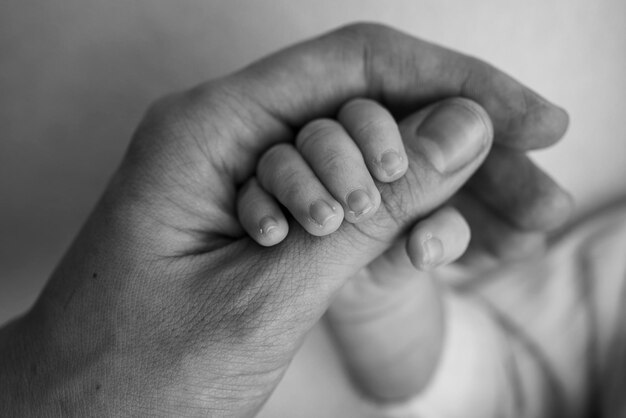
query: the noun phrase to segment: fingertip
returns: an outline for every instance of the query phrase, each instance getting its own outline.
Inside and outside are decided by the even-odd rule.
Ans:
[[[500,143],[509,147],[522,150],[530,150],[546,148],[555,144],[563,138],[569,126],[570,118],[566,110],[549,102],[542,98],[539,98],[537,103],[528,109],[519,119],[510,121],[507,131],[499,132],[497,136]]]
[[[369,99],[357,98],[346,103],[339,112],[338,119],[360,149],[372,176],[377,180],[384,183],[392,182],[402,177],[408,169],[408,159],[398,125],[392,114],[378,102]]]
[[[382,182],[387,183],[395,181],[404,176],[408,169],[408,159],[404,151],[400,152],[394,149],[390,149],[383,152],[379,159],[374,162],[379,167],[375,174],[376,179]]]
[[[284,240],[288,233],[289,227],[286,221],[281,215],[279,220],[275,216],[267,215],[258,222],[257,232],[253,237],[258,244],[268,247],[276,245]]]
[[[362,189],[357,189],[349,192],[345,199],[348,210],[344,212],[345,220],[351,223],[357,223],[365,221],[371,218],[377,211],[381,203],[381,198],[380,193],[377,188],[372,187],[368,190]]]
[[[569,125],[569,114],[563,109],[551,104],[545,104],[528,113],[523,121],[527,131],[534,131],[532,135],[527,136],[528,140],[527,149],[544,148],[555,144],[563,137],[566,132]]]
[[[414,234],[407,242],[407,253],[414,267],[422,271],[429,271],[444,263],[445,252],[443,244],[439,238],[430,233],[424,234]]]
[[[344,212],[342,207],[337,201],[329,199],[319,199],[310,204],[309,209],[308,223],[301,223],[301,225],[309,234],[316,236],[326,236],[336,231],[340,226],[344,218]]]
[[[469,244],[471,233],[468,223],[462,215],[454,208],[446,207],[439,210],[417,223],[411,232],[407,241],[407,255],[416,269],[424,271],[429,271],[441,266],[455,261],[462,256]]]
[[[289,230],[289,226],[285,217],[280,207],[272,195],[265,191],[258,182],[256,178],[252,178],[238,191],[237,202],[237,213],[242,227],[251,238],[260,245],[268,247],[280,243],[286,236]]]
[[[570,121],[570,116],[566,109],[556,105],[555,104],[553,112],[555,113],[555,120],[558,120],[555,124],[556,131],[562,136],[566,133],[569,127]]]

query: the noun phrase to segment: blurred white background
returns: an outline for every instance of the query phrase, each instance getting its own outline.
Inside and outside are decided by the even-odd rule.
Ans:
[[[280,0],[29,0],[2,0],[0,10],[0,324],[28,308],[88,214],[119,161],[135,127],[148,103],[158,96],[230,72],[278,48],[356,20],[383,22],[415,35],[482,58],[496,65],[570,111],[571,125],[565,140],[550,150],[534,154],[539,162],[576,196],[580,209],[626,190],[626,116],[623,103],[626,90],[626,2],[622,0],[487,0],[479,1],[457,0],[328,0],[306,1]],[[324,379],[342,379],[335,359],[315,364],[316,352],[332,353],[319,328],[297,359],[287,378],[291,382],[307,381],[318,386],[317,393],[281,388],[268,406],[267,416],[352,416],[347,384],[325,386]],[[285,401],[297,405],[313,404],[316,395],[330,400],[315,404],[316,409],[279,413]]]

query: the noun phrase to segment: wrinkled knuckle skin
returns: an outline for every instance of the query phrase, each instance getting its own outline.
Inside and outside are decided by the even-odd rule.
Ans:
[[[387,214],[394,220],[397,225],[404,225],[409,224],[424,216],[435,208],[442,200],[444,191],[437,185],[441,185],[441,179],[435,171],[420,171],[416,170],[415,166],[410,166],[405,176],[399,179],[392,184],[385,184],[381,189],[381,206],[385,208]]]
[[[153,142],[171,136],[175,135],[177,127],[185,117],[182,94],[180,93],[174,93],[162,97],[153,102],[148,108],[134,136],[133,141],[146,141]]]
[[[355,131],[354,135],[359,138],[384,138],[389,129],[394,127],[388,125],[387,121],[381,118],[375,118],[377,119],[372,119],[361,122]]]
[[[322,156],[318,163],[320,168],[325,172],[334,177],[340,176],[342,172],[345,173],[345,170],[341,170],[345,165],[345,156],[337,153],[327,152],[322,155]]]
[[[385,209],[389,217],[393,220],[396,225],[403,225],[408,221],[412,221],[413,211],[412,209],[420,206],[422,202],[420,198],[421,192],[418,187],[410,182],[406,179],[399,179],[397,184],[390,185],[381,190],[381,204]],[[413,190],[408,193],[407,190]]]
[[[155,100],[149,107],[140,125],[139,132],[143,128],[147,128],[153,130],[160,128],[167,131],[171,131],[186,121],[195,120],[198,115],[204,111],[211,108],[211,103],[222,103],[230,100],[232,95],[228,94],[226,87],[216,81],[212,81],[192,88],[188,90],[167,94]]]
[[[222,275],[217,284],[204,280],[199,280],[194,283],[190,293],[195,299],[191,305],[199,308],[188,323],[204,340],[208,334],[212,338],[226,340],[239,346],[257,343],[264,340],[266,349],[271,348],[267,345],[269,336],[273,336],[274,348],[280,350],[288,345],[291,339],[289,335],[282,335],[283,339],[279,340],[275,335],[275,327],[291,327],[301,320],[310,320],[304,307],[297,308],[302,314],[301,319],[285,313],[294,309],[294,303],[308,290],[302,288],[306,281],[301,286],[294,283],[291,276],[295,273],[292,265],[287,261],[302,255],[304,242],[286,248],[276,249],[257,255],[248,263],[231,262],[226,265]],[[306,274],[308,267],[306,263],[298,267],[299,274]],[[311,277],[315,277],[314,272],[310,272]],[[206,295],[211,295],[207,301]]]
[[[140,126],[141,127],[146,125],[154,127],[155,126],[168,126],[176,123],[184,112],[187,93],[183,92],[179,92],[166,95],[154,101],[148,108]]]
[[[302,128],[296,139],[296,145],[298,149],[305,150],[311,146],[314,146],[320,140],[335,133],[338,129],[336,122],[328,119],[318,119],[309,123]]]
[[[176,100],[171,96],[166,96],[157,100],[150,105],[146,111],[130,143],[124,159],[123,167],[134,169],[143,166],[147,161],[151,161],[159,151],[165,147],[170,136],[175,132],[174,127],[173,114]]]
[[[223,77],[206,82],[196,86],[182,93],[179,104],[184,106],[188,111],[198,112],[215,111],[223,111],[232,112],[232,116],[243,116],[237,113],[237,109],[250,105],[249,98],[245,96],[244,90],[241,84],[231,77]]]
[[[200,144],[201,131],[195,123],[194,115],[190,113],[189,108],[185,103],[187,99],[185,93],[174,93],[158,99],[149,106],[132,139],[127,150],[121,167],[124,172],[140,172],[145,175],[162,177],[160,169],[172,163],[175,155],[179,156],[184,154],[184,150],[192,139]]]

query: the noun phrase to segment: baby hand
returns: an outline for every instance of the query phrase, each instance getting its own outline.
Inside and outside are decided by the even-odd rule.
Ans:
[[[272,246],[281,242],[288,234],[289,224],[281,208],[281,204],[307,232],[316,236],[326,236],[337,230],[345,219],[349,223],[355,224],[366,221],[374,215],[381,205],[381,197],[378,187],[402,178],[408,169],[408,158],[403,142],[401,132],[416,126],[416,119],[422,120],[437,107],[434,105],[411,116],[398,125],[389,111],[376,102],[368,99],[355,99],[344,105],[338,114],[337,120],[317,119],[304,126],[296,137],[295,144],[283,143],[274,146],[264,153],[258,163],[256,175],[243,186],[238,195],[238,217],[245,231],[258,243],[264,246]],[[445,207],[434,212],[414,226],[407,241],[407,252],[413,264],[418,268],[425,270],[454,261],[466,250],[470,237],[470,231],[466,221],[455,208]],[[439,169],[437,154],[442,147],[460,146],[458,144],[440,144],[433,146],[426,137],[417,148],[428,154],[435,169]],[[467,100],[456,99],[462,107],[482,112],[478,106]],[[435,120],[434,129],[455,129],[438,126]],[[446,161],[448,172],[453,167]],[[427,137],[437,138],[436,134]]]

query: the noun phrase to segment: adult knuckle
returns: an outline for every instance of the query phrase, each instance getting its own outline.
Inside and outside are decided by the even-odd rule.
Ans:
[[[198,85],[190,89],[185,92],[187,105],[196,106],[202,109],[213,108],[222,106],[227,107],[231,107],[233,102],[239,103],[242,99],[240,89],[237,88],[237,84],[233,82],[228,78],[222,78],[208,81]]]
[[[137,158],[140,160],[144,158],[151,152],[168,147],[173,142],[171,138],[177,138],[179,129],[180,122],[184,117],[180,108],[178,94],[169,94],[156,100],[149,105],[134,135],[127,154],[127,158]]]
[[[153,138],[163,136],[171,142],[171,140],[178,141],[184,137],[198,135],[197,128],[199,120],[198,115],[190,105],[190,95],[188,91],[183,91],[169,94],[154,101],[149,107],[139,127],[139,132],[147,132],[148,136]]]
[[[171,118],[172,114],[178,111],[179,106],[178,102],[179,102],[178,94],[168,94],[153,101],[149,106],[146,112],[144,119],[152,123],[161,123]]]

